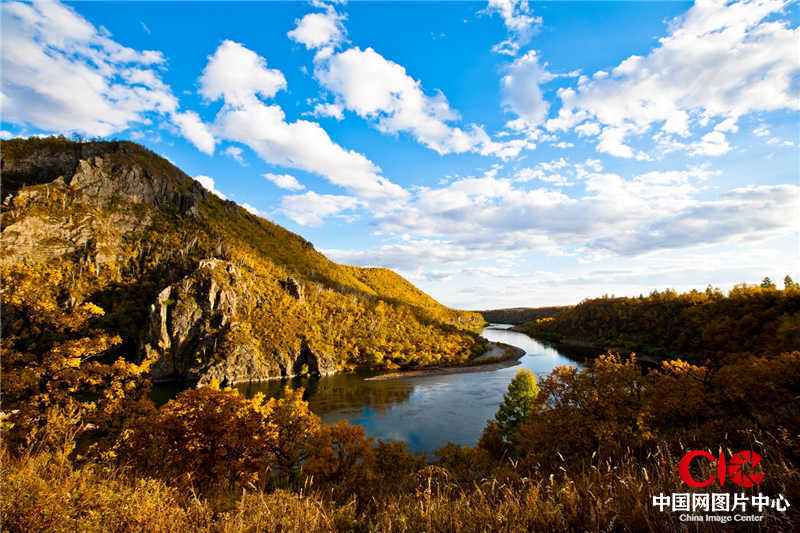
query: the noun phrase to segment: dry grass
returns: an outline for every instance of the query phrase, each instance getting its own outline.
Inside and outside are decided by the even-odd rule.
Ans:
[[[536,479],[519,477],[512,463],[498,469],[495,477],[471,484],[455,482],[448,472],[439,466],[428,466],[405,479],[400,489],[377,492],[366,505],[358,505],[355,498],[332,499],[332,491],[313,487],[309,481],[299,490],[223,492],[200,497],[180,492],[161,481],[131,477],[123,471],[96,464],[75,467],[59,453],[45,453],[13,459],[4,454],[2,495],[4,504],[3,531],[127,531],[168,532],[173,531],[244,532],[279,532],[378,531],[392,532],[579,531],[727,531],[730,525],[679,523],[675,512],[660,512],[651,505],[653,494],[685,491],[673,468],[678,459],[659,449],[643,465],[623,457],[615,465],[608,462],[574,473],[563,467],[558,473]],[[800,477],[788,462],[775,462],[760,490],[767,494],[798,495]],[[740,526],[737,530],[770,531],[792,531],[799,514],[794,508],[788,513],[767,512],[765,522]]]

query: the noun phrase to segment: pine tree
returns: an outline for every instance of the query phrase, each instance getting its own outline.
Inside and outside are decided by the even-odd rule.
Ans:
[[[796,286],[792,279],[789,275],[786,275],[784,279],[784,288],[787,289]]]
[[[509,385],[508,391],[504,396],[504,401],[500,406],[495,417],[502,436],[506,439],[517,429],[527,416],[536,406],[539,390],[533,373],[527,369],[520,369]]]
[[[767,289],[775,288],[775,284],[773,283],[769,277],[765,277],[762,281],[761,283],[761,287]]]

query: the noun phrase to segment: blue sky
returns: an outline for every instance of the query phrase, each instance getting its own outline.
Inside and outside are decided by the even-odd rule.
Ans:
[[[57,133],[135,140],[167,158],[215,192],[306,237],[336,262],[394,268],[445,304],[463,308],[568,304],[601,294],[636,295],[658,288],[691,289],[799,275],[800,186],[798,182],[799,38],[797,6],[781,0],[674,2],[367,2],[319,2],[43,2],[2,4],[2,138]]]

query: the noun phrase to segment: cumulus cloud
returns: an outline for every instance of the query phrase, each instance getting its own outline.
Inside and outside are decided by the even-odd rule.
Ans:
[[[241,148],[234,146],[230,146],[225,149],[222,153],[232,158],[236,161],[242,166],[246,166],[246,163],[242,157],[243,151]]]
[[[325,130],[317,123],[305,120],[287,122],[284,111],[277,104],[265,104],[260,97],[269,98],[287,86],[283,74],[276,70],[268,68],[264,59],[238,43],[225,40],[211,57],[200,79],[200,93],[212,100],[223,99],[223,104],[214,121],[214,131],[218,136],[249,146],[265,161],[271,164],[302,170],[320,175],[366,202],[385,202],[401,200],[407,196],[406,191],[382,176],[379,168],[362,154],[344,148],[332,141]],[[297,213],[299,204],[293,204],[292,213]]]
[[[488,5],[484,12],[501,16],[508,32],[508,38],[492,48],[494,52],[513,56],[517,54],[519,50],[530,42],[537,28],[541,23],[543,19],[534,16],[527,0],[489,0]]]
[[[301,194],[283,196],[281,206],[283,214],[297,223],[306,226],[317,226],[323,223],[324,219],[330,216],[340,215],[344,211],[355,209],[362,203],[353,196],[320,194],[311,191]]]
[[[323,87],[335,95],[338,103],[361,117],[372,121],[381,132],[392,134],[406,132],[413,136],[417,141],[441,154],[453,153],[474,152],[506,158],[516,156],[526,145],[525,141],[495,142],[479,125],[471,124],[467,130],[447,124],[460,119],[459,114],[451,108],[443,93],[425,94],[420,82],[409,75],[403,66],[387,59],[370,47],[364,50],[354,47],[319,59],[315,63],[315,76]]]
[[[195,113],[178,113],[178,100],[159,75],[166,61],[161,51],[138,51],[115,42],[105,29],[99,30],[70,8],[53,0],[42,0],[33,3],[9,2],[2,4],[2,98],[0,102],[4,121],[56,132],[78,132],[93,136],[107,136],[127,129],[138,124],[150,124],[152,115],[170,117],[183,134],[201,150],[207,153],[213,152],[213,141]]]
[[[227,201],[227,196],[218,190],[216,188],[214,179],[208,176],[204,175],[199,175],[194,177],[195,180],[199,182],[202,186],[210,192],[216,195],[222,199]]]
[[[200,78],[200,94],[211,101],[223,98],[226,103],[232,105],[245,105],[257,100],[257,95],[267,98],[272,98],[281,90],[286,88],[285,76],[279,70],[268,68],[265,59],[242,45],[226,39],[211,56]]]
[[[336,118],[337,120],[341,120],[345,117],[343,113],[344,109],[342,105],[333,103],[317,103],[314,108],[314,109],[310,114],[316,117],[329,117]]]
[[[346,34],[343,24],[344,16],[336,12],[332,6],[326,6],[325,12],[310,13],[295,21],[296,27],[287,34],[289,38],[304,45],[308,49],[315,49],[335,46],[344,40]]]
[[[724,133],[720,131],[712,131],[702,136],[700,141],[692,143],[690,147],[692,155],[698,155],[717,156],[726,153],[731,149]]]
[[[209,129],[208,125],[201,120],[197,113],[190,111],[179,113],[175,113],[172,118],[174,123],[177,125],[184,137],[194,144],[199,150],[209,155],[213,155],[215,147],[215,140]]]
[[[298,182],[294,176],[287,174],[277,174],[267,173],[262,176],[270,181],[278,187],[282,189],[298,191],[306,188]]]
[[[699,0],[687,13],[672,22],[670,34],[659,40],[659,45],[645,56],[632,55],[609,72],[601,71],[592,77],[582,76],[576,88],[566,88],[559,91],[562,106],[557,116],[546,123],[549,130],[563,130],[577,126],[585,120],[591,121],[578,132],[584,135],[601,135],[596,149],[619,157],[630,158],[638,155],[626,141],[631,135],[642,134],[655,125],[665,136],[663,142],[677,148],[683,147],[696,154],[719,155],[729,150],[723,132],[734,131],[737,118],[748,113],[784,109],[800,109],[800,103],[792,89],[792,81],[800,69],[800,58],[796,51],[800,30],[791,27],[788,21],[775,18],[787,4],[784,0],[743,0],[736,2],[721,0]],[[698,143],[680,143],[672,139],[690,136],[694,127],[716,120],[718,126]],[[595,124],[603,125],[602,132]]]
[[[3,4],[3,40],[2,55],[4,120],[56,131],[78,131],[93,135],[107,135],[125,129],[132,123],[145,121],[144,114],[151,111],[170,112],[176,109],[178,103],[152,68],[165,62],[161,52],[149,51],[140,52],[120,45],[95,29],[92,25],[69,8],[56,2],[38,2],[34,4],[11,2]]]
[[[531,50],[523,56],[516,59],[510,66],[501,80],[501,85],[503,96],[503,105],[510,111],[514,113],[523,120],[528,127],[534,127],[544,123],[548,113],[549,105],[542,95],[541,86],[556,77],[547,71],[544,65],[540,65],[536,51]]]

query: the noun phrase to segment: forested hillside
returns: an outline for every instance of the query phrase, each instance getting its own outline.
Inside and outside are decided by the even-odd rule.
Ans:
[[[154,379],[235,382],[305,374],[326,374],[359,368],[388,369],[463,362],[481,345],[476,334],[483,321],[479,315],[445,308],[399,276],[385,269],[362,269],[332,263],[304,239],[213,194],[164,159],[131,142],[74,142],[55,137],[2,141],[3,206],[2,217],[3,388],[5,409],[30,408],[33,398],[45,399],[53,386],[72,398],[84,398],[103,387],[98,376],[114,381],[110,374],[144,373]]]
[[[531,308],[510,308],[490,310],[478,311],[487,322],[518,325],[544,318],[554,317],[568,310],[570,306],[555,306],[553,307]]]
[[[588,299],[556,316],[536,319],[525,324],[523,329],[531,335],[556,340],[587,342],[599,347],[615,348],[692,360],[706,361],[716,365],[742,354],[771,355],[800,348],[800,288],[789,279],[783,290],[768,282],[758,286],[738,285],[726,295],[718,290],[693,291],[680,294],[670,290],[662,292],[655,291],[648,296]]]

